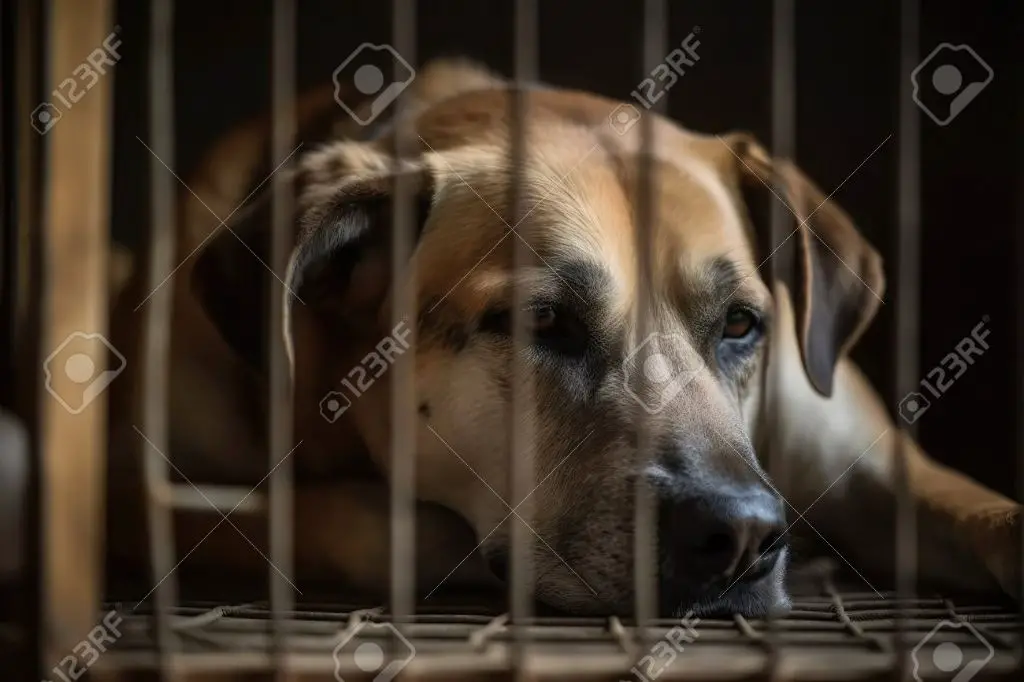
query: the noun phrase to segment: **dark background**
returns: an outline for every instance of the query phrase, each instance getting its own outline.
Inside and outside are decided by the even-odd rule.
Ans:
[[[1020,279],[1015,254],[1021,240],[1024,120],[1024,16],[1019,2],[923,2],[920,43],[922,58],[941,42],[970,45],[994,70],[994,81],[948,126],[940,127],[921,114],[922,207],[921,366],[915,376],[922,377],[988,314],[991,348],[919,420],[920,436],[930,453],[1008,494],[1014,494],[1019,409],[1015,392],[1022,375],[1018,349],[1024,344],[1015,312],[1022,310]],[[856,351],[857,358],[892,406],[898,401],[893,388],[895,263],[899,86],[910,75],[899,70],[899,2],[797,2],[797,162],[829,194],[890,134],[894,136],[834,195],[887,258],[890,284],[879,317]],[[206,148],[235,123],[269,109],[270,7],[269,0],[178,0],[176,20],[175,90],[178,146],[173,168],[186,179]],[[771,2],[759,0],[669,2],[668,45],[675,46],[696,26],[700,26],[700,61],[669,91],[668,114],[690,127],[711,133],[746,128],[770,144]],[[646,74],[642,66],[642,4],[636,1],[540,0],[539,67],[542,80],[625,98]],[[136,138],[147,139],[147,2],[122,2],[118,13],[123,58],[116,68],[115,159],[113,197],[115,238],[137,246],[146,228],[149,155]],[[437,55],[468,55],[509,74],[513,56],[513,2],[506,0],[423,0],[418,7],[417,55],[403,55],[415,65]],[[298,82],[301,89],[329,82],[333,71],[361,42],[389,43],[392,11],[388,2],[304,0],[298,6]]]

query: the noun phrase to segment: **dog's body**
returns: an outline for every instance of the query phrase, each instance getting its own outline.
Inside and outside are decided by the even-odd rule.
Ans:
[[[301,147],[287,169],[296,190],[295,248],[288,271],[271,275],[237,238],[256,244],[264,209],[255,198],[222,228],[217,226],[274,167],[261,168],[269,128],[255,123],[222,143],[212,154],[184,200],[177,260],[185,263],[167,284],[175,293],[171,407],[173,460],[192,481],[256,485],[269,469],[265,432],[259,314],[269,294],[256,280],[287,294],[287,344],[294,379],[296,496],[295,551],[298,577],[332,577],[377,593],[386,593],[389,561],[389,378],[374,382],[335,423],[321,417],[320,401],[390,333],[389,217],[394,129],[405,131],[417,152],[402,160],[401,171],[426,206],[410,269],[414,273],[416,398],[417,586],[426,593],[442,582],[496,585],[484,562],[503,563],[515,508],[508,471],[509,400],[514,382],[509,305],[513,282],[530,291],[534,346],[523,352],[534,399],[518,422],[536,437],[530,523],[539,599],[578,612],[628,612],[633,599],[633,490],[640,475],[671,512],[662,519],[660,562],[671,604],[759,612],[786,605],[782,581],[787,551],[774,530],[752,545],[760,554],[726,567],[723,595],[753,566],[765,577],[725,598],[691,586],[687,553],[667,547],[665,528],[679,522],[684,537],[695,523],[682,503],[723,489],[763,487],[761,466],[770,463],[776,488],[793,509],[855,570],[870,575],[890,575],[896,566],[896,460],[902,447],[919,540],[915,557],[920,579],[962,589],[1019,591],[1019,512],[1015,504],[930,460],[899,428],[846,354],[878,307],[883,285],[879,259],[844,215],[791,165],[773,161],[747,135],[702,136],[657,117],[653,129],[650,289],[638,280],[639,126],[621,136],[608,122],[617,103],[587,94],[545,89],[528,92],[521,210],[509,207],[508,90],[501,80],[468,64],[440,63],[424,69],[406,94],[402,117],[373,137],[344,119],[327,91],[299,104],[300,138],[312,125],[335,142]],[[201,541],[217,516],[179,522],[179,556],[200,544],[189,562],[262,568],[262,560],[229,528]],[[752,225],[744,193],[767,188],[799,218],[786,232],[780,280],[768,286],[759,265],[782,244],[764,244],[766,225]],[[662,354],[687,369],[686,382],[665,401],[628,375],[648,333],[656,333]],[[115,426],[114,454],[131,458],[114,466],[114,489],[135,491],[142,440],[125,419]],[[512,249],[519,238],[537,255],[533,265],[512,271]],[[142,528],[114,520],[113,544],[125,548]],[[638,470],[638,415],[644,415],[651,453]],[[238,525],[260,545],[264,520],[247,516]],[[123,309],[131,311],[149,292],[135,287],[123,291]],[[115,419],[132,407],[114,402]]]

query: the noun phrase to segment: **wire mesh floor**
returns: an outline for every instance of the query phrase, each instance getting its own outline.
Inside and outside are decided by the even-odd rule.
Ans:
[[[283,661],[291,671],[315,679],[385,679],[383,672],[446,680],[501,675],[507,671],[518,634],[527,642],[520,651],[532,679],[617,679],[641,682],[657,679],[757,679],[773,661],[781,677],[797,680],[840,680],[887,679],[900,652],[905,654],[909,674],[921,680],[1020,680],[1022,618],[1009,606],[925,593],[902,601],[892,592],[874,593],[866,585],[833,580],[831,570],[803,572],[791,586],[794,606],[788,616],[773,623],[742,618],[699,620],[679,636],[680,620],[661,619],[651,624],[646,645],[637,647],[631,625],[616,618],[538,617],[514,630],[505,614],[446,600],[427,605],[397,633],[384,609],[351,604],[305,602],[283,618],[284,654],[275,664],[270,612],[266,603],[230,604],[194,601],[177,607],[172,615],[172,627],[180,642],[174,665],[182,672],[205,670],[237,673],[270,669]],[[150,627],[152,618],[144,605],[134,612],[123,611],[123,636],[102,667],[150,668],[157,664]]]

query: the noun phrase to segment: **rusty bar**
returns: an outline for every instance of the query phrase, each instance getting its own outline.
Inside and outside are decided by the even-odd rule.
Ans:
[[[534,570],[533,549],[540,540],[533,537],[534,509],[530,495],[535,475],[535,431],[532,418],[521,419],[522,415],[533,415],[536,411],[533,380],[528,355],[533,339],[529,292],[519,277],[537,264],[524,237],[517,233],[513,238],[512,269],[513,274],[512,307],[513,374],[511,410],[509,425],[509,490],[512,507],[518,510],[510,520],[510,563],[509,608],[513,638],[512,649],[512,666],[518,677],[522,677],[528,637],[527,623],[532,614]],[[508,201],[509,229],[516,230],[525,210],[523,174],[528,159],[527,88],[537,79],[537,0],[516,0],[514,24],[514,82],[510,99],[509,157],[511,178]]]
[[[900,41],[898,151],[898,197],[897,216],[898,228],[896,306],[894,333],[895,391],[897,401],[915,388],[919,380],[920,362],[919,352],[920,272],[921,225],[920,220],[920,144],[919,111],[913,100],[913,87],[910,76],[919,59],[919,0],[900,0]],[[914,504],[910,494],[906,459],[908,455],[903,438],[899,438],[894,463],[894,482],[897,494],[896,527],[896,586],[899,602],[896,619],[897,629],[894,664],[897,675],[908,680],[911,673],[910,647],[915,643],[906,641],[907,617],[904,604],[915,595],[917,534]],[[910,435],[916,434],[916,424],[911,424],[908,430]]]
[[[155,292],[146,304],[145,317],[143,415],[141,429],[153,446],[146,448],[144,461],[147,492],[147,508],[152,576],[154,583],[154,609],[156,642],[163,672],[168,671],[176,640],[170,628],[169,612],[177,600],[177,580],[173,574],[174,552],[172,511],[160,493],[168,484],[168,463],[160,453],[169,452],[168,405],[172,288],[161,286],[162,281],[173,268],[176,215],[174,178],[163,165],[174,167],[173,16],[173,0],[153,0],[151,4],[149,69],[150,131],[149,145],[153,151],[150,168],[150,196],[151,222],[149,240],[148,289]]]
[[[655,504],[643,472],[653,451],[653,441],[648,428],[646,411],[637,405],[637,469],[634,516],[634,592],[635,638],[641,650],[646,646],[648,624],[657,616],[657,602],[656,543],[657,523]],[[652,113],[640,115],[640,143],[636,213],[637,229],[636,244],[639,288],[635,346],[658,341],[649,339],[652,308],[651,266],[653,234],[657,223],[653,168],[655,115],[667,109],[667,90],[657,100],[646,105]],[[666,58],[667,10],[664,0],[644,0],[642,64],[644,74],[650,74]],[[645,391],[646,377],[640,374],[640,390]]]
[[[794,0],[775,0],[773,4],[772,72],[771,77],[771,135],[773,154],[779,158],[796,159],[796,21]],[[792,226],[799,228],[788,206],[773,197],[770,204],[769,236],[767,243],[772,250],[785,241]],[[789,475],[784,454],[777,448],[774,437],[777,430],[769,424],[762,424],[762,430],[769,433],[767,470],[778,488],[786,490]],[[769,617],[765,641],[769,652],[765,662],[765,676],[769,679],[777,678],[780,658],[778,625],[773,617]],[[769,339],[765,356],[767,364],[764,375],[762,399],[766,405],[778,404],[775,396],[768,393],[779,390],[781,378],[778,373],[778,362],[772,362],[771,344]],[[778,263],[773,259],[769,259],[767,277],[774,291],[780,275]],[[782,186],[777,179],[773,184]]]
[[[288,455],[293,449],[293,397],[290,367],[284,344],[284,311],[292,292],[271,285],[269,292],[268,357],[269,367],[268,405],[269,409],[269,470],[274,472],[269,481],[269,591],[271,612],[272,646],[276,661],[280,661],[285,652],[285,614],[294,611],[294,589],[286,576],[294,576],[293,527],[293,470]],[[272,14],[272,125],[271,138],[272,160],[288,158],[296,135],[295,87],[296,5],[290,0],[274,0]],[[272,229],[270,249],[270,268],[283,276],[287,268],[293,237],[292,215],[294,210],[290,178],[284,173],[275,173],[271,179],[272,205]],[[276,665],[277,676],[285,675],[283,665]]]
[[[417,424],[417,398],[415,390],[415,354],[410,352],[396,356],[391,378],[391,452],[392,468],[390,485],[391,503],[391,610],[398,628],[415,614],[415,567],[416,559],[415,512],[415,455]],[[417,140],[412,125],[394,126],[394,185],[392,239],[392,329],[403,327],[407,344],[415,350],[417,289],[418,284],[412,258],[417,228],[413,178],[402,170],[401,160],[413,156]],[[392,38],[396,51],[415,68],[416,46],[416,1],[412,0],[393,0]],[[396,117],[402,120],[404,100],[399,99]],[[396,83],[403,75],[396,72],[394,76]]]
[[[40,395],[40,438],[42,525],[42,617],[45,666],[57,665],[96,624],[101,595],[103,560],[103,500],[106,436],[106,394],[101,392],[91,404],[73,377],[72,361],[95,382],[107,360],[97,337],[85,338],[75,334],[106,334],[111,110],[111,77],[97,79],[93,88],[70,106],[59,100],[61,84],[73,77],[85,57],[102,44],[111,29],[112,4],[104,0],[55,0],[49,4],[48,47],[47,101],[62,111],[61,118],[35,119],[46,124],[43,219],[44,279],[41,345],[46,386],[52,395]]]

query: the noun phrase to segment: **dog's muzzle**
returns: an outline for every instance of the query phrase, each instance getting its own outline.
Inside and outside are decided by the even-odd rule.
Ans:
[[[740,613],[749,616],[762,616],[782,606],[779,574],[787,546],[784,508],[776,495],[760,479],[741,483],[733,481],[712,487],[695,487],[692,480],[678,486],[679,493],[662,495],[659,501],[659,526],[658,541],[660,610],[671,615],[692,610],[702,614]]]

